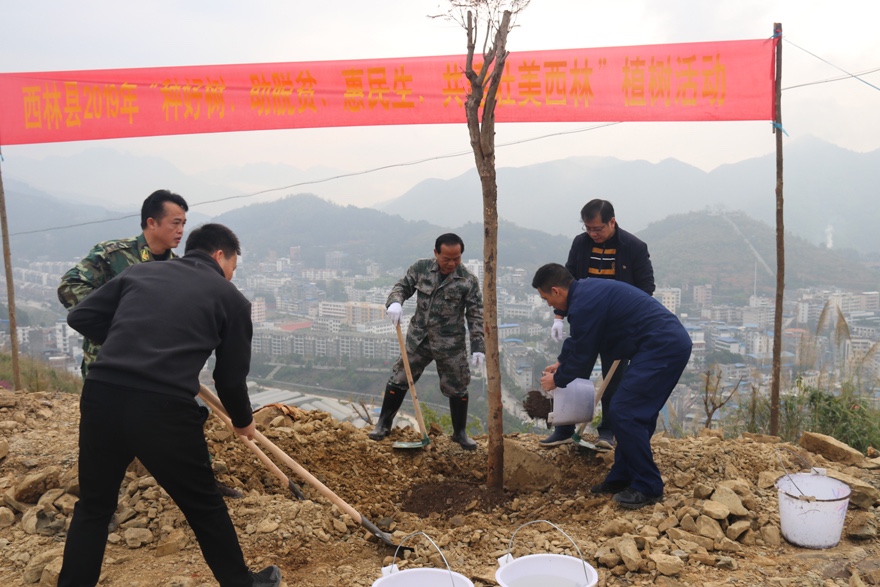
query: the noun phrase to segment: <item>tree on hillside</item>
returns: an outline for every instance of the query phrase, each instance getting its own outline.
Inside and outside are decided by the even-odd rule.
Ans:
[[[484,319],[485,329],[489,442],[488,453],[487,486],[496,489],[503,489],[503,408],[501,398],[501,376],[498,344],[496,283],[498,230],[496,169],[495,164],[495,117],[496,97],[508,54],[506,43],[516,15],[527,7],[531,0],[449,0],[450,7],[446,13],[438,16],[456,22],[465,28],[467,35],[467,54],[464,74],[468,81],[467,97],[464,105],[470,141],[482,187],[484,222]],[[474,62],[478,41],[481,45],[481,62]]]

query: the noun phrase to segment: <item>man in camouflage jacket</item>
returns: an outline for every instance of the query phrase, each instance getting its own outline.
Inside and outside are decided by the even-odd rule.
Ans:
[[[58,299],[69,310],[128,266],[144,262],[167,260],[175,256],[172,249],[178,245],[182,237],[188,208],[186,201],[180,196],[167,190],[158,190],[149,196],[142,205],[141,220],[142,234],[135,237],[100,242],[82,260],[64,274],[58,289]],[[83,359],[81,367],[84,378],[89,366],[96,358],[100,346],[84,337],[83,346]]]
[[[467,450],[474,450],[477,444],[467,436],[468,386],[470,379],[466,337],[469,333],[472,362],[475,366],[481,366],[485,356],[482,298],[478,279],[461,264],[464,243],[456,234],[448,233],[437,238],[434,251],[435,259],[421,259],[410,267],[404,277],[394,285],[386,302],[387,314],[395,326],[399,325],[403,303],[416,293],[416,311],[409,323],[405,346],[414,382],[418,380],[424,370],[432,361],[436,361],[441,391],[449,400],[454,433],[452,439]],[[392,374],[386,386],[381,413],[370,438],[380,440],[389,434],[393,420],[403,401],[408,387],[402,356],[394,365]]]

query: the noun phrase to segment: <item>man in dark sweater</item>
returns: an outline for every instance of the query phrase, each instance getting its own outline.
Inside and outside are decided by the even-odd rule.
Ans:
[[[217,356],[213,374],[217,392],[239,435],[252,439],[255,431],[245,380],[249,370],[252,329],[250,302],[230,283],[241,250],[234,232],[219,224],[205,224],[188,235],[185,257],[164,262],[132,265],[77,304],[68,315],[68,325],[103,347],[85,378],[81,401],[79,469],[80,495],[68,533],[58,585],[62,587],[94,586],[98,581],[111,517],[117,507],[118,491],[128,465],[137,457],[178,505],[195,533],[206,561],[221,587],[278,587],[281,571],[273,565],[256,574],[248,569],[225,504],[214,481],[202,427],[203,418],[194,397],[199,393],[199,373],[212,352]]]
[[[609,279],[631,284],[651,296],[655,289],[653,269],[647,245],[635,236],[618,226],[613,205],[607,200],[593,199],[580,210],[585,231],[574,238],[565,266],[575,279]],[[613,448],[614,438],[611,425],[612,414],[610,408],[613,396],[628,364],[622,360],[606,387],[601,400],[602,408],[602,420],[598,427],[597,448],[609,450]],[[555,427],[554,432],[539,443],[543,447],[548,448],[572,442],[571,438],[575,430],[575,425],[560,425]],[[556,311],[550,337],[560,342],[564,340],[564,313]],[[603,377],[607,376],[613,361],[607,355],[600,355]],[[590,373],[586,372],[579,377],[589,378]]]

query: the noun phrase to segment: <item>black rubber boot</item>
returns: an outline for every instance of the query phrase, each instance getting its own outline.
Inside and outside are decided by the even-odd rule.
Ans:
[[[464,450],[474,450],[478,447],[475,442],[469,438],[466,431],[469,395],[467,394],[461,397],[449,397],[450,409],[450,413],[454,432],[451,437],[452,441],[458,443]]]
[[[372,432],[368,434],[369,438],[377,441],[385,438],[390,433],[394,418],[402,404],[406,394],[406,390],[393,387],[387,384],[379,418]]]

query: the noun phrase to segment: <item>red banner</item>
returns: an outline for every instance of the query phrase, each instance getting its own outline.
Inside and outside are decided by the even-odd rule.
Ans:
[[[268,129],[403,124],[463,123],[467,80],[463,74],[464,56],[388,59],[0,74],[0,145]],[[502,122],[773,120],[774,39],[526,52],[509,54],[499,91],[496,120]]]

